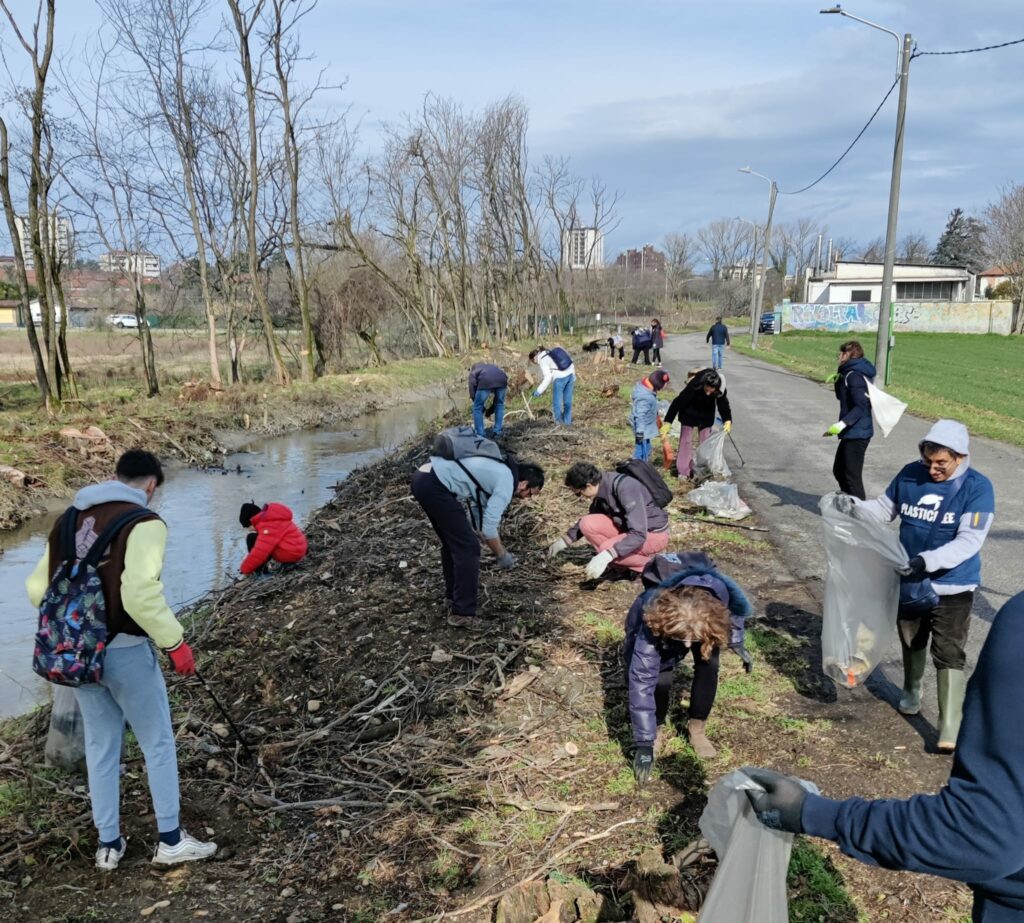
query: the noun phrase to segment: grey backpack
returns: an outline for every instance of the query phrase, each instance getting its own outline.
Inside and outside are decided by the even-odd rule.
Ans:
[[[454,461],[471,457],[482,457],[506,463],[505,456],[497,443],[490,439],[477,436],[471,426],[458,426],[442,430],[435,438],[430,450],[431,455]]]

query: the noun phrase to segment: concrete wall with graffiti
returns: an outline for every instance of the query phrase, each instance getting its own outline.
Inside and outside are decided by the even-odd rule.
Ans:
[[[894,323],[897,332],[948,332],[982,334],[990,333],[1009,335],[1012,331],[1012,303],[1007,301],[978,301],[974,302],[912,302],[896,303]],[[826,330],[840,332],[859,332],[877,330],[879,305],[863,303],[842,304],[784,303],[775,309],[782,312],[782,329]]]

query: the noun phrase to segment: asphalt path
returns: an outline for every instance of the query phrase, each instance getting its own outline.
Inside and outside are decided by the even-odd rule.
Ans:
[[[837,440],[820,435],[837,419],[838,404],[831,388],[780,368],[726,350],[724,373],[734,420],[732,435],[745,463],[740,465],[736,450],[727,443],[726,456],[741,494],[768,528],[788,567],[821,602],[825,566],[818,501],[822,495],[838,488],[831,472]],[[997,515],[982,551],[983,581],[975,599],[968,649],[969,667],[973,666],[994,615],[1006,600],[1024,588],[1021,560],[1024,535],[1024,493],[1015,482],[1024,470],[1024,450],[971,435],[971,465],[993,480]],[[903,465],[919,456],[917,446],[932,423],[906,414],[887,439],[877,433],[867,452],[864,483],[869,496],[880,494]],[[669,337],[663,355],[672,379],[670,397],[684,384],[688,369],[710,366],[710,349],[701,334]],[[893,702],[902,680],[898,644],[874,677],[872,693]],[[934,694],[925,691],[925,716],[935,718]],[[934,682],[934,670],[928,669],[926,685]],[[957,381],[951,378],[948,391],[955,395]],[[823,339],[821,348],[828,353],[833,344]]]

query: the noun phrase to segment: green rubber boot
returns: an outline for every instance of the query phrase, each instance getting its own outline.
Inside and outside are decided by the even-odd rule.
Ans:
[[[915,715],[921,712],[922,683],[927,661],[927,647],[916,651],[904,645],[902,647],[904,676],[903,693],[898,704],[899,712],[906,715]]]
[[[966,687],[966,672],[962,670],[939,669],[937,673],[937,679],[939,714],[939,729],[937,749],[942,753],[952,753],[955,749],[962,718],[962,709]]]

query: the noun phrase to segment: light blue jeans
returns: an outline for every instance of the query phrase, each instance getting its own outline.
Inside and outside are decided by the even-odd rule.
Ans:
[[[715,369],[723,368],[724,362],[724,345],[712,345],[712,367]]]
[[[651,439],[644,439],[635,442],[635,447],[633,457],[637,459],[648,461],[650,460],[651,450]]]
[[[119,769],[125,720],[134,732],[144,756],[150,791],[159,833],[170,832],[179,827],[179,787],[175,744],[165,683],[152,643],[147,642],[130,646],[107,649],[101,683],[85,685],[75,689],[76,699],[83,717],[89,787],[93,818],[101,842],[113,842],[120,836],[119,813]]]
[[[494,389],[478,389],[474,398],[472,410],[475,434],[479,437],[485,437],[485,417],[484,412],[488,398],[494,394],[494,434],[498,436],[502,435],[505,410],[505,404],[506,388],[496,388]]]
[[[554,422],[566,425],[570,425],[572,421],[572,403],[575,379],[575,374],[554,379],[552,383],[552,411]]]

